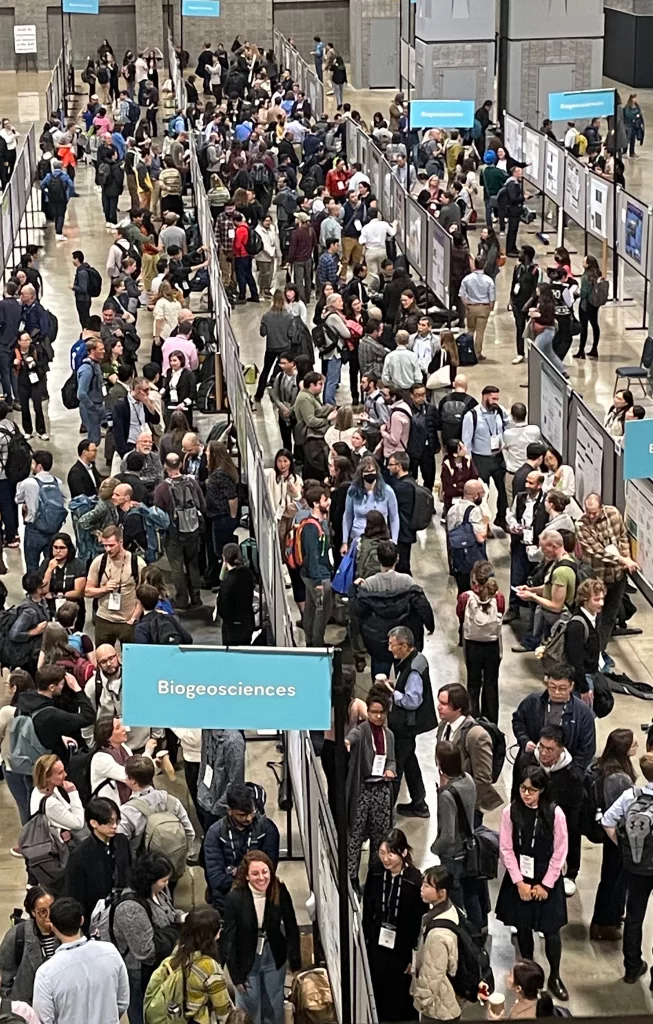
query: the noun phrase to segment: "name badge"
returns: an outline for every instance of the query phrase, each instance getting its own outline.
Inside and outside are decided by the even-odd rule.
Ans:
[[[203,779],[204,784],[207,788],[211,787],[213,776],[213,769],[211,765],[207,764],[205,768]]]
[[[116,611],[120,611],[121,605],[121,595],[119,591],[111,591],[108,597],[108,601],[107,606],[108,610],[118,612]]]
[[[265,934],[259,934],[257,942],[256,952],[259,956],[263,954],[266,938]]]
[[[345,183],[342,181],[338,181],[337,183],[337,187],[339,191],[344,191],[345,187]]]
[[[379,936],[379,946],[390,949],[394,949],[396,937],[396,927],[386,924],[381,926]]]
[[[534,879],[535,870],[534,867],[534,857],[525,855],[520,855],[519,861],[520,871],[522,875],[525,879]]]
[[[533,528],[524,528],[523,533],[523,541],[526,546],[531,546],[533,543]]]
[[[38,373],[37,373],[33,371],[29,373],[29,377],[28,378],[30,383],[34,385],[39,383],[39,378]]]
[[[235,229],[229,229],[228,232],[228,236],[230,239],[234,239],[235,237]]]
[[[385,770],[386,760],[386,755],[384,754],[381,755],[377,754],[374,758],[372,769],[372,776],[383,776]]]
[[[496,452],[500,450],[501,446],[501,437],[498,435],[491,435],[490,439],[491,451]]]

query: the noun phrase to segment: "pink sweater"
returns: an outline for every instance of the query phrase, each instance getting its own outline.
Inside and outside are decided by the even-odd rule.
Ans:
[[[548,868],[541,883],[545,888],[552,889],[558,879],[567,856],[568,844],[568,832],[565,814],[560,808],[556,807],[554,817],[554,849]],[[503,809],[500,830],[500,855],[513,883],[517,884],[524,880],[519,867],[519,862],[513,847],[513,831],[509,805]]]

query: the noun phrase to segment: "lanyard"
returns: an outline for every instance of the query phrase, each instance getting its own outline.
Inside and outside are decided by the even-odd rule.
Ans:
[[[380,756],[387,756],[387,742],[385,734],[385,728],[382,727],[383,749]],[[377,752],[376,747],[374,741],[374,736],[371,732],[370,737],[373,750],[373,756],[377,756]]]
[[[531,837],[531,844],[530,842],[531,852],[532,852],[534,848],[537,830],[539,819],[539,809],[536,815],[535,820]],[[522,833],[520,828],[519,833],[519,838],[520,850],[523,845]]]
[[[237,859],[233,835],[233,833],[230,826],[228,831],[231,848],[233,857],[235,862]],[[249,852],[251,844],[252,837],[251,828],[247,840],[247,847],[246,852]]]
[[[392,876],[388,870],[384,870],[382,896],[382,924],[396,923],[397,919],[403,875],[403,868],[398,876]],[[394,902],[394,907],[391,907],[393,891],[395,887],[395,877],[398,878]],[[390,884],[389,893],[386,892],[386,884],[390,875]]]
[[[551,702],[550,699],[547,703],[547,715],[551,715]],[[567,702],[563,705],[562,717],[564,718],[564,716],[566,712]]]

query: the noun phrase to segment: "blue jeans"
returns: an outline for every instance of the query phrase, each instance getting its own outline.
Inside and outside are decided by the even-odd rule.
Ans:
[[[13,381],[12,370],[12,363],[14,356],[13,351],[9,351],[4,349],[0,349],[0,379],[4,395],[7,402],[11,405],[12,401],[16,400],[17,394]]]
[[[546,356],[554,366],[564,377],[569,377],[564,365],[553,349],[552,343],[555,336],[555,327],[550,327],[543,330],[540,334],[536,335],[534,344],[536,348]]]
[[[337,386],[340,382],[341,366],[341,358],[332,358],[324,361],[326,365],[326,379],[323,392],[323,403],[329,405],[336,406],[336,394]]]
[[[18,522],[17,517],[17,507],[15,501],[16,485],[5,479],[0,481],[0,517],[4,526],[5,543],[10,543],[16,539]]]
[[[83,425],[87,428],[89,441],[99,445],[101,441],[101,424],[104,413],[104,409],[103,405],[99,405],[82,398],[80,401],[80,414]]]
[[[255,955],[254,966],[247,977],[245,993],[236,989],[236,1006],[246,1011],[251,1018],[254,1024],[284,1024],[284,982],[286,970],[285,964],[277,968],[269,945],[266,941],[262,955]]]
[[[4,776],[9,790],[18,808],[21,824],[24,825],[30,817],[30,801],[33,784],[31,775],[25,775],[9,771],[5,764],[4,771]]]
[[[24,554],[26,566],[26,571],[29,573],[37,571],[42,557],[45,558],[49,557],[49,551],[53,536],[44,534],[31,523],[25,524],[24,543]]]

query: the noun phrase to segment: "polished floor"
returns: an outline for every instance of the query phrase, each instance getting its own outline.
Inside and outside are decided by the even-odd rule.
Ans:
[[[103,270],[111,237],[104,229],[99,197],[94,191],[91,173],[81,168],[78,179],[79,198],[71,202],[63,242],[56,242],[51,228],[41,236],[45,246],[40,266],[45,286],[43,301],[59,317],[59,333],[50,380],[49,425],[57,475],[64,478],[74,458],[79,435],[77,414],[64,410],[58,393],[69,373],[68,350],[78,335],[78,324],[69,287],[73,280],[72,251],[81,247],[90,263]],[[649,1012],[653,1005],[644,980],[631,988],[623,985],[619,944],[590,943],[588,933],[599,866],[598,850],[585,843],[577,894],[568,901],[569,923],[564,932],[562,975],[571,992],[570,1009],[574,1015],[602,1015]],[[457,642],[454,585],[447,575],[442,528],[433,525],[420,540],[420,551],[413,556],[415,578],[423,585],[435,609],[438,627],[426,647],[434,687],[465,677]],[[569,364],[572,383],[598,413],[604,413],[610,401],[616,365],[638,361],[645,332],[625,330],[643,321],[635,304],[613,305],[602,311],[601,360]],[[506,311],[510,264],[500,273],[498,306],[486,334],[487,362],[469,371],[470,389],[476,394],[489,381],[501,386],[503,404],[525,399],[526,367],[510,365],[514,352],[512,316]],[[18,832],[18,816],[4,784],[0,784],[0,919],[7,921],[11,909],[23,902],[25,877],[21,863],[8,854]],[[511,631],[507,629],[501,676],[501,724],[511,742],[510,717],[523,696],[542,687],[535,660],[510,653]],[[636,624],[645,630],[641,637],[613,642],[610,648],[618,667],[635,679],[653,681],[653,614],[643,598],[638,595]],[[21,108],[21,93],[31,98],[47,84],[47,75],[0,75],[0,107],[26,128],[34,115]],[[263,345],[257,325],[264,306],[238,306],[233,315],[242,349],[242,362],[262,365]],[[597,723],[599,749],[609,731],[618,726],[630,726],[643,741],[639,726],[651,718],[651,706],[632,698],[617,698],[612,716]],[[267,761],[275,758],[273,743],[249,743],[247,775],[267,786],[270,812],[283,825],[275,806],[275,789]],[[628,189],[646,201],[653,190],[653,146],[647,144],[626,167]],[[508,930],[491,918],[492,957],[499,989],[515,956]],[[417,865],[425,867],[432,861],[429,849],[436,833],[434,816],[428,821],[405,821]],[[266,397],[257,416],[257,429],[266,455],[271,459],[280,442],[275,416]],[[306,879],[300,863],[286,863],[280,872],[290,885],[303,921],[308,920],[302,910],[307,894]],[[386,110],[391,93],[355,93],[348,88],[345,97],[369,119],[376,109]],[[419,751],[433,812],[436,806],[432,735],[420,738]],[[505,594],[508,588],[509,553],[506,539],[491,540],[488,550]],[[20,599],[21,557],[16,550],[5,553],[10,573],[5,578],[12,600]],[[196,868],[179,891],[183,905],[203,899],[203,880]],[[208,610],[203,620],[197,620],[198,635],[207,643],[219,636],[209,617],[209,595],[205,595]],[[144,312],[138,319],[144,354],[149,352],[150,315]],[[651,964],[652,910],[645,931],[644,955]],[[653,94],[641,94],[640,99],[653,124]],[[584,239],[577,239],[574,267],[580,267]],[[344,375],[338,402],[348,401],[348,379]],[[359,676],[359,691],[364,694],[370,676]],[[506,793],[511,766],[507,764],[503,782]],[[497,825],[499,814],[489,815],[489,824]],[[337,641],[342,633],[334,629],[329,639]],[[545,250],[539,246],[539,261],[546,262]],[[128,195],[122,197],[121,209],[128,209]],[[544,961],[538,940],[536,955]]]

